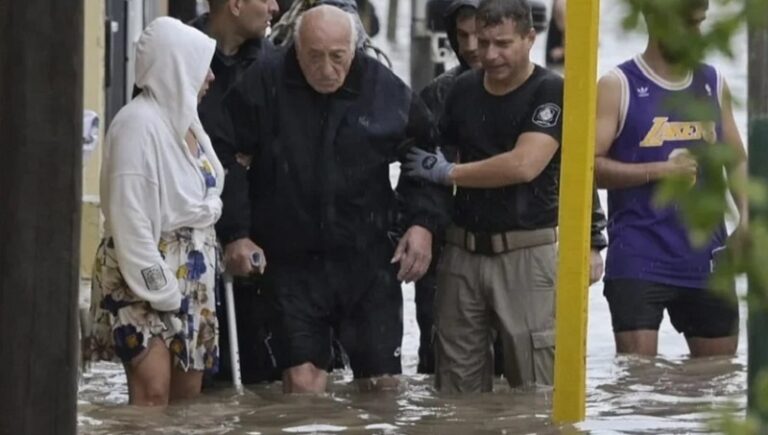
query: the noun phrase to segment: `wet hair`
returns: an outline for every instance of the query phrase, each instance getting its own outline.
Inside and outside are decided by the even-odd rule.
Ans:
[[[477,9],[473,6],[466,5],[461,7],[460,7],[456,13],[455,18],[455,22],[457,23],[466,19],[475,18],[477,14]]]
[[[518,33],[523,34],[527,34],[532,28],[533,19],[531,7],[527,0],[482,0],[479,5],[476,14],[476,18],[480,27],[496,26],[503,23],[504,20],[509,19],[515,23]]]

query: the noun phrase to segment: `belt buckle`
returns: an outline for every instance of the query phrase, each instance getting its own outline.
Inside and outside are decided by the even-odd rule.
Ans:
[[[494,253],[490,233],[473,233],[474,243],[474,252],[481,254],[490,255]]]

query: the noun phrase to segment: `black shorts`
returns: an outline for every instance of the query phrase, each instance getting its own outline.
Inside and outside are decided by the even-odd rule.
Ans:
[[[696,337],[703,338],[718,338],[738,335],[739,314],[735,286],[723,292],[666,285],[647,281],[631,279],[611,279],[605,281],[604,295],[608,302],[611,314],[614,333],[641,330],[658,330],[663,318],[663,312],[666,308],[672,324],[678,332],[682,333],[688,338]]]
[[[269,263],[267,280],[274,293],[277,308],[276,341],[280,356],[278,360],[284,369],[310,362],[320,369],[331,370],[334,358],[332,347],[333,340],[337,339],[347,354],[355,379],[401,373],[400,353],[403,331],[401,286],[396,276],[396,266],[389,263],[393,250],[389,248],[370,251],[364,254],[345,258],[309,257],[304,261],[290,264]]]

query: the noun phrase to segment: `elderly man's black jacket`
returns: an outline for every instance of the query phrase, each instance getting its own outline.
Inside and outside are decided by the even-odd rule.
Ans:
[[[394,229],[420,225],[436,234],[448,221],[449,189],[402,175],[395,194],[390,183],[389,168],[391,163],[403,160],[412,145],[434,151],[436,136],[434,123],[427,108],[396,75],[375,59],[358,51],[343,86],[332,94],[320,94],[311,88],[302,74],[294,47],[288,47],[263,58],[253,65],[226,98],[226,106],[232,121],[237,147],[231,151],[250,155],[254,158],[247,175],[247,186],[226,186],[232,191],[242,192],[237,198],[225,197],[224,212],[219,231],[225,242],[247,234],[264,248],[268,258],[279,261],[298,260],[307,255],[338,255],[362,253],[379,243],[391,243]],[[224,155],[222,161],[232,160]]]

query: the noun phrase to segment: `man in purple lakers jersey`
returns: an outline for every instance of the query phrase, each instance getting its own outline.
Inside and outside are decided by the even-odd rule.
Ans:
[[[739,157],[738,164],[725,168],[730,178],[746,178],[746,155],[733,117],[730,94],[722,76],[713,66],[691,61],[695,56],[681,40],[690,41],[700,37],[700,26],[708,11],[708,0],[682,0],[679,7],[665,9],[664,15],[647,7],[644,11],[649,31],[649,42],[644,53],[622,64],[601,79],[598,88],[598,108],[596,174],[598,186],[608,190],[609,238],[605,278],[605,293],[611,312],[617,352],[654,356],[657,351],[658,329],[666,309],[674,327],[686,337],[692,356],[731,355],[737,348],[738,308],[734,300],[709,291],[709,280],[718,254],[724,247],[728,236],[722,224],[702,246],[691,242],[686,228],[675,206],[657,206],[653,200],[659,181],[672,176],[689,177],[692,190],[707,177],[723,176],[722,171],[708,172],[698,166],[690,151],[699,147],[727,146],[733,148]],[[747,223],[746,198],[740,194],[733,194],[742,219],[737,230],[741,233]],[[674,40],[661,32],[661,19],[667,25],[678,17],[680,21]],[[680,105],[680,101],[691,101],[696,110],[689,110],[691,105]]]

